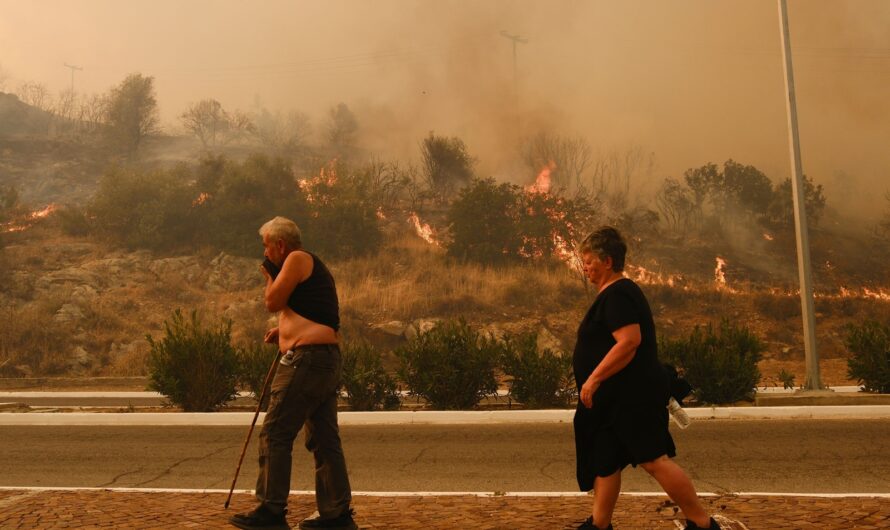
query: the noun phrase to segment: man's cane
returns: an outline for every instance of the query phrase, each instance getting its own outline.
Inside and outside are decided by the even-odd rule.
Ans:
[[[254,416],[246,437],[239,459],[228,497],[225,502],[224,509],[228,508],[236,483],[245,454],[264,399],[268,388],[282,353],[278,351],[265,379]]]

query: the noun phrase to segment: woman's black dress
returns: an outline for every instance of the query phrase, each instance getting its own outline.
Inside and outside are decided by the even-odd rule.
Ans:
[[[620,371],[602,382],[593,397],[593,405],[589,410],[579,400],[574,419],[578,484],[582,491],[592,490],[596,476],[608,476],[630,464],[634,466],[653,460],[663,455],[675,456],[675,447],[668,429],[668,413],[669,385],[667,375],[657,357],[657,343],[653,318],[648,302],[639,287],[631,280],[622,277],[601,291],[579,326],[573,359],[575,379],[579,392],[583,384],[616,342],[611,332],[631,324],[639,324],[642,340],[631,362]]]

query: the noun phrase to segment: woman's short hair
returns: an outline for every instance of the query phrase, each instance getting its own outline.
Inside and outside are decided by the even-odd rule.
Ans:
[[[581,254],[590,252],[595,254],[602,259],[609,257],[612,259],[612,270],[616,272],[620,272],[624,269],[627,246],[621,234],[614,228],[610,226],[604,226],[599,228],[586,237],[581,244],[580,249]]]
[[[294,221],[280,216],[278,216],[263,224],[259,231],[260,237],[267,237],[271,240],[283,240],[289,249],[296,250],[302,248],[302,244],[301,231]]]

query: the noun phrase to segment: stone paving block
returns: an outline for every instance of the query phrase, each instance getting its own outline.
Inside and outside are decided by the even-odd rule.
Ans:
[[[0,525],[2,530],[72,528],[131,528],[140,530],[188,528],[224,529],[230,527],[226,521],[232,514],[252,509],[255,500],[248,494],[236,494],[229,510],[222,509],[225,495],[220,493],[148,492],[120,492],[96,490],[73,491],[4,491],[0,499]],[[357,495],[353,500],[360,528],[396,530],[470,528],[481,530],[548,529],[575,528],[589,513],[592,497],[565,497],[447,496],[389,497]],[[702,498],[706,507],[721,518],[725,528],[774,528],[778,529],[833,528],[890,528],[890,500],[869,497],[837,498],[723,495]],[[676,521],[683,522],[682,516],[665,497],[640,497],[624,495],[619,499],[614,518],[615,527],[621,529],[677,529]],[[290,500],[289,522],[295,527],[302,518],[314,512],[314,497],[310,495],[293,495]],[[740,521],[744,527],[731,522]]]

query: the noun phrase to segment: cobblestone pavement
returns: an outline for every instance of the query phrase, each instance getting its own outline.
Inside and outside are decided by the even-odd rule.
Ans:
[[[230,515],[253,508],[252,495],[236,493],[228,510],[223,509],[225,493],[155,492],[126,492],[102,490],[56,491],[10,490],[0,492],[0,529],[112,528],[129,529],[231,528],[226,521]],[[574,528],[586,515],[590,505],[590,498],[575,496],[539,497],[450,495],[400,496],[377,496],[357,495],[354,500],[357,522],[362,529],[557,529]],[[869,529],[890,528],[890,499],[868,497],[842,498],[790,496],[726,496],[703,496],[703,501],[725,529]],[[645,497],[622,495],[612,523],[619,529],[674,529],[682,527],[682,517],[665,497]],[[307,495],[293,495],[290,499],[289,521],[295,528],[300,519],[314,512],[314,497]]]

